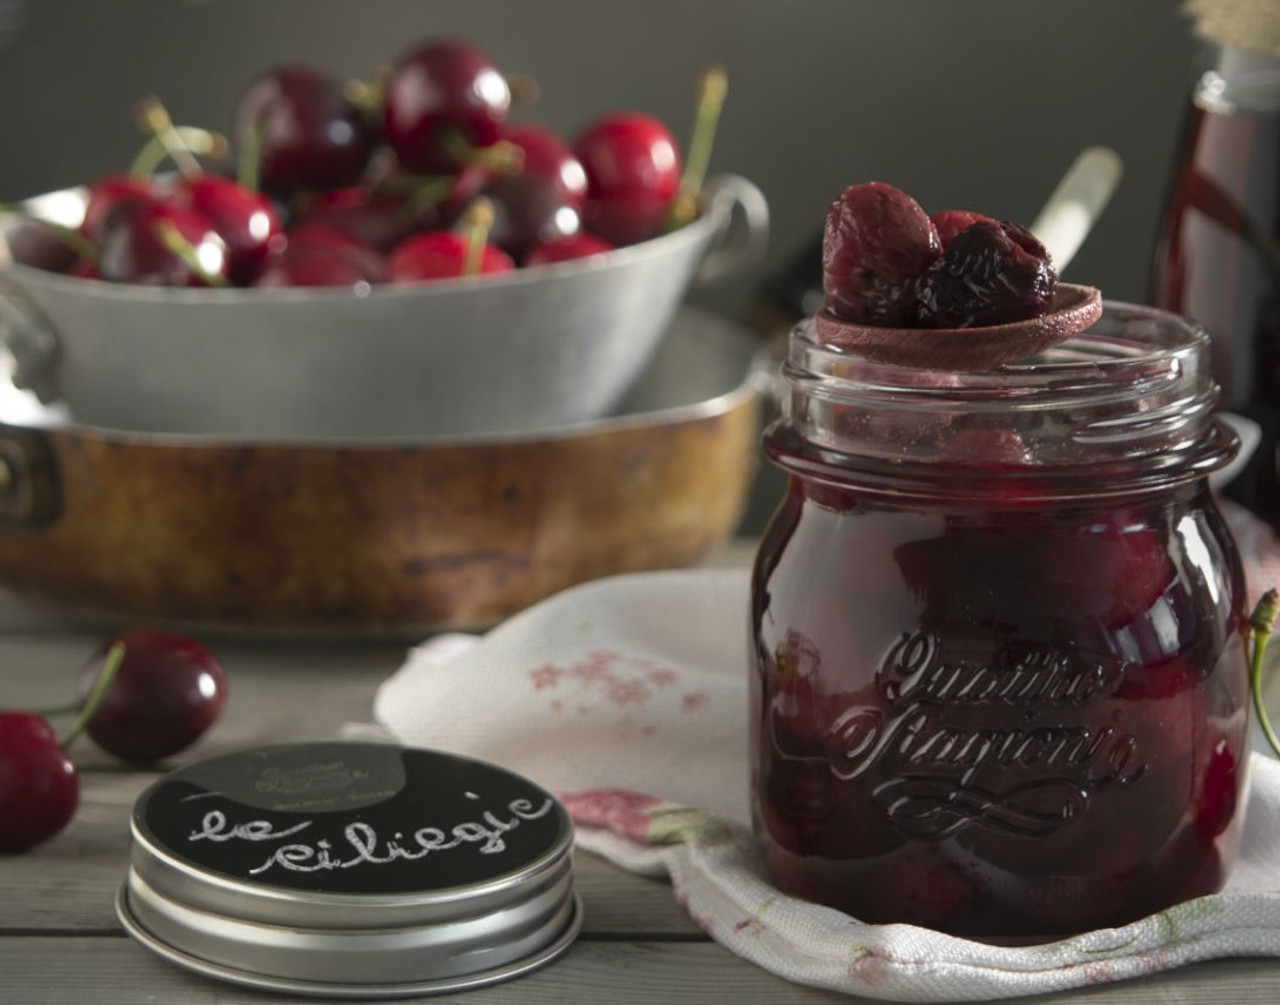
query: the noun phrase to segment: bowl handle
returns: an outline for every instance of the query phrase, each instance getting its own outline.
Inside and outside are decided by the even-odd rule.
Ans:
[[[763,258],[769,235],[769,209],[764,195],[756,185],[745,178],[734,174],[723,174],[710,177],[703,186],[703,195],[707,213],[715,223],[715,233],[695,275],[696,284],[712,283],[759,262]]]
[[[40,526],[55,522],[62,514],[60,483],[56,456],[46,433],[41,430],[10,426],[0,422],[0,525]]]
[[[55,368],[57,340],[52,326],[15,280],[0,267],[0,347],[6,349],[12,360],[12,381],[15,386],[32,391],[44,404],[58,400],[61,396],[57,386]]]

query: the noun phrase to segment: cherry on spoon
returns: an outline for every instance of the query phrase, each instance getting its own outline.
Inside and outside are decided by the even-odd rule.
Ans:
[[[847,351],[876,362],[912,367],[968,371],[988,370],[1032,356],[1087,329],[1100,318],[1102,307],[1100,290],[1092,287],[1058,282],[1049,313],[1025,320],[990,326],[950,329],[918,329],[868,325],[844,321],[824,308],[814,318],[818,339],[825,346]]]

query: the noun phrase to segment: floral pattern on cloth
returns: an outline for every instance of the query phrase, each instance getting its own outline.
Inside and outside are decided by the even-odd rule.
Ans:
[[[1187,902],[1123,927],[1088,933],[1036,946],[1006,947],[987,945],[908,925],[871,925],[834,910],[785,896],[769,884],[749,832],[705,813],[639,793],[607,788],[560,795],[576,824],[578,845],[637,873],[669,876],[676,899],[701,928],[728,949],[776,974],[796,982],[881,1000],[928,1002],[993,1000],[1057,991],[1155,974],[1206,959],[1247,955],[1280,956],[1280,842],[1274,833],[1280,821],[1280,762],[1256,753],[1242,864],[1224,893]]]

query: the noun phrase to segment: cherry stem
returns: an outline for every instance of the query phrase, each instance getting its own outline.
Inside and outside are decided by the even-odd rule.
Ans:
[[[123,642],[116,641],[109,649],[104,660],[103,667],[96,680],[93,688],[78,717],[59,744],[63,752],[67,753],[72,745],[84,731],[93,717],[117,673],[125,655],[125,646]]]
[[[163,146],[165,151],[173,161],[184,178],[192,179],[200,177],[203,173],[203,168],[174,125],[167,111],[158,98],[150,96],[138,102],[137,110],[140,127],[145,131],[150,132]]]
[[[532,75],[518,72],[510,72],[505,75],[513,106],[526,106],[537,102],[540,97],[540,87],[537,81]]]
[[[683,226],[696,218],[700,193],[708,171],[716,132],[728,87],[727,74],[723,67],[714,66],[704,72],[700,80],[696,114],[684,171],[667,216],[667,230]]]
[[[1263,654],[1280,612],[1280,595],[1274,587],[1265,592],[1255,608],[1249,620],[1250,632],[1253,649],[1249,674],[1251,692],[1256,716],[1271,749],[1280,757],[1280,741],[1272,726],[1262,698],[1261,671]]]
[[[460,228],[465,236],[467,243],[462,272],[462,276],[474,276],[480,274],[483,257],[483,251],[494,222],[494,207],[489,199],[481,197],[470,203],[459,221]]]
[[[194,155],[217,161],[225,160],[230,150],[230,143],[224,135],[203,128],[188,126],[173,126],[186,149]],[[152,135],[138,152],[128,170],[131,176],[145,178],[154,174],[170,153],[161,137]]]
[[[164,248],[179,259],[210,286],[217,287],[229,286],[229,280],[219,273],[210,271],[200,260],[196,249],[170,220],[158,220],[155,226],[155,235]]]
[[[392,73],[391,66],[381,66],[375,73],[372,80],[368,81],[356,78],[346,80],[343,85],[343,93],[345,98],[366,117],[374,117],[383,107],[388,82]]]
[[[444,133],[443,142],[445,150],[455,163],[461,166],[477,165],[499,173],[516,174],[523,170],[524,152],[520,146],[507,140],[499,140],[492,144],[482,147],[474,146],[458,129],[450,129]]]
[[[258,192],[260,185],[262,140],[263,136],[263,123],[261,118],[256,118],[245,136],[238,153],[237,166],[237,183],[242,187],[253,192]]]
[[[413,221],[425,210],[441,203],[452,191],[454,183],[452,176],[422,176],[415,188],[410,189],[408,195],[395,211],[395,215],[402,221]]]

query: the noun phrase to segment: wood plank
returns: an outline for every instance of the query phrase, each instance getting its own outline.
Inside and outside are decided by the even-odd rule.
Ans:
[[[705,1005],[710,1001],[743,1005],[815,1005],[868,1000],[783,981],[712,943],[603,942],[584,937],[562,958],[517,980],[449,995],[415,999],[426,1002],[465,1001],[471,1005],[563,1005],[567,1002],[609,1001],[615,1005]],[[0,972],[5,1000],[26,1005],[62,1005],[89,1000],[98,1005],[137,1005],[144,1002],[182,1002],[186,1005],[278,1005],[315,1000],[239,987],[187,973],[121,936],[97,938],[0,938]],[[1014,1005],[1105,1002],[1109,1005],[1212,1005],[1271,1005],[1280,991],[1280,967],[1275,962],[1255,960],[1210,961],[1165,974],[1067,992],[1006,1000]]]

